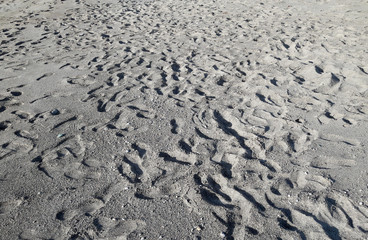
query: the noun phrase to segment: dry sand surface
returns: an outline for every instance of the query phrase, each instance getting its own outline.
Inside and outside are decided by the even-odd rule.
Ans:
[[[368,0],[265,0],[259,1],[237,0],[0,0],[0,239],[210,239],[368,239],[368,15]]]

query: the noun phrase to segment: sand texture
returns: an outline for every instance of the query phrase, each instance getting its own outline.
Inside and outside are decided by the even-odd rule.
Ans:
[[[368,239],[368,2],[364,0],[267,0],[261,1],[233,0],[0,0],[0,240],[21,239],[102,239],[111,240],[134,239],[284,239],[334,239]]]

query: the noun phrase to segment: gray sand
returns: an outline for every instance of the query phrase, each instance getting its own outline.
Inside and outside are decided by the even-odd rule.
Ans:
[[[368,152],[368,2],[361,0],[344,1],[314,0],[277,1],[221,0],[135,0],[84,1],[76,0],[2,0],[0,4],[0,230],[0,239],[299,239],[368,239]]]

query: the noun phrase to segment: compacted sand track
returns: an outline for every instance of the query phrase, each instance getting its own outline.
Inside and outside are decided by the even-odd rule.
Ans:
[[[34,1],[10,0],[0,2],[0,228],[0,239],[367,239],[368,229],[367,189],[368,107],[368,1],[312,1],[185,0],[135,0],[84,1],[74,0],[48,0]]]

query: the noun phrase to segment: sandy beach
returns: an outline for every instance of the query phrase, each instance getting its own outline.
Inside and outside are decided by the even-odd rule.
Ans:
[[[85,239],[126,240],[186,239],[205,240],[275,239],[282,240],[368,239],[368,2],[364,0],[267,0],[261,1],[239,0],[85,0],[0,0],[0,239],[56,239],[81,240]]]

